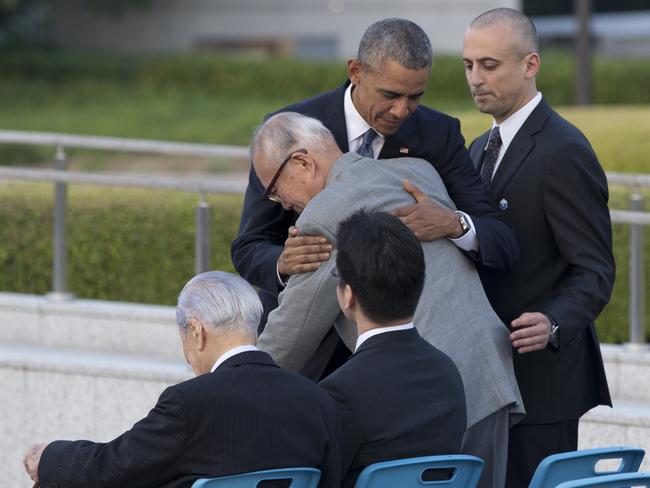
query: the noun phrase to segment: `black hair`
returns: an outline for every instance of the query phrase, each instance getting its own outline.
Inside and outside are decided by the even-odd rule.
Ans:
[[[414,315],[423,288],[425,277],[425,267],[424,256],[421,244],[415,236],[398,218],[383,212],[362,209],[354,213],[338,225],[337,237],[337,251],[336,266],[342,284],[348,284],[352,289],[365,315],[371,320],[378,323],[386,323],[408,318]]]

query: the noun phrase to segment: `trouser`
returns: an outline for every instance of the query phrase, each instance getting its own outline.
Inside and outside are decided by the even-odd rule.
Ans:
[[[509,413],[510,407],[506,406],[478,422],[465,431],[462,448],[462,453],[477,456],[485,462],[477,488],[503,488],[506,478],[506,467],[508,450]]]
[[[519,488],[528,486],[537,467],[542,460],[549,455],[577,450],[578,442],[578,418],[567,421],[548,424],[516,424],[510,430],[507,469],[506,488]]]

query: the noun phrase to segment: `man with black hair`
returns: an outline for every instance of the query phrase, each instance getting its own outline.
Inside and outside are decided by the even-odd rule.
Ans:
[[[358,336],[354,353],[346,363],[319,384],[336,400],[343,434],[342,465],[342,487],[352,487],[363,468],[377,462],[418,456],[460,453],[466,422],[466,408],[462,381],[458,370],[449,357],[425,341],[413,326],[413,317],[425,282],[425,266],[423,250],[415,235],[397,218],[386,213],[359,210],[339,225],[337,235],[337,251],[335,272],[338,276],[337,296],[342,312],[356,327]]]
[[[512,365],[512,355],[507,330],[490,306],[473,263],[447,238],[422,243],[426,263],[425,284],[414,318],[415,327],[425,340],[449,356],[460,371],[465,391],[468,426],[463,444],[463,453],[478,455],[486,461],[483,486],[499,486],[503,484],[509,422],[517,420],[523,412]],[[265,196],[300,214],[298,221],[301,229],[312,235],[325,235],[336,247],[336,230],[339,223],[359,208],[374,208],[385,211],[413,203],[413,197],[403,190],[404,180],[417,181],[422,190],[415,193],[416,200],[430,199],[449,209],[455,208],[440,177],[425,160],[413,158],[377,160],[351,153],[343,154],[329,130],[319,120],[290,112],[283,112],[270,118],[256,132],[250,146],[255,170],[265,190]],[[259,340],[259,347],[270,354],[281,366],[294,371],[301,371],[311,359],[333,324],[348,348],[353,351],[357,339],[356,328],[341,312],[336,295],[337,280],[330,272],[336,264],[331,258],[315,271],[292,276],[279,299],[279,306],[269,316],[267,325]]]

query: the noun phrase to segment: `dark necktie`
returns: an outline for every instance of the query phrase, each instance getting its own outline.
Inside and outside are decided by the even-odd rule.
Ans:
[[[361,156],[369,158],[374,158],[374,154],[372,146],[372,142],[377,135],[377,133],[374,129],[370,128],[364,134],[361,146],[359,148],[356,152]]]
[[[484,183],[489,186],[491,182],[494,171],[494,168],[497,161],[500,149],[502,144],[502,140],[500,135],[499,126],[497,126],[492,129],[487,146],[486,152],[481,170],[481,177]]]

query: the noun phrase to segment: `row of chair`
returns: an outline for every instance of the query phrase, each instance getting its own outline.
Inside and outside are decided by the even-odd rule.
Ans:
[[[637,473],[646,451],[639,448],[623,446],[591,449],[552,455],[543,460],[538,467],[528,488],[609,488],[650,487],[650,473]],[[358,478],[354,488],[420,488],[424,487],[475,488],[485,463],[477,457],[466,455],[448,455],[411,458],[377,463],[365,468]],[[256,488],[263,482],[275,480],[287,480],[286,488],[317,488],[320,477],[320,470],[312,468],[294,468],[290,469],[276,469],[223,477],[197,480],[191,488]]]

